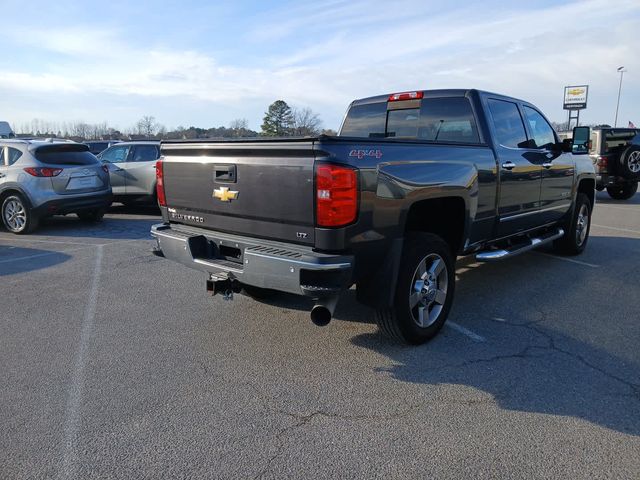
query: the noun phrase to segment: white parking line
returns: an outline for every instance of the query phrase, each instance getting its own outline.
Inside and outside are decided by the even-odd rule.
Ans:
[[[86,306],[82,323],[78,348],[76,352],[71,378],[71,383],[68,396],[65,415],[63,465],[59,477],[63,479],[77,478],[78,463],[77,440],[81,424],[81,405],[85,380],[85,367],[87,360],[89,342],[94,326],[95,314],[101,274],[103,253],[103,247],[98,245],[96,259]]]
[[[486,340],[485,338],[460,325],[456,323],[451,321],[446,321],[445,325],[468,337],[477,342],[485,342]]]
[[[598,268],[601,266],[593,264],[570,258],[558,256],[539,251],[537,252],[533,252],[539,255],[543,255],[547,257],[559,260],[576,264],[589,267],[592,268]]]
[[[609,229],[609,230],[626,232],[640,234],[640,230],[636,230],[623,228],[614,227],[602,225],[592,223],[592,226],[600,228]]]

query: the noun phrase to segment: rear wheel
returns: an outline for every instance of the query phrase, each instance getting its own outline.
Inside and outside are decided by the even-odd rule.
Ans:
[[[611,198],[618,200],[627,200],[633,197],[637,191],[638,187],[638,182],[631,182],[607,187],[607,191]]]
[[[1,210],[3,223],[10,232],[17,234],[24,234],[32,232],[38,226],[38,219],[34,212],[30,209],[28,204],[22,195],[18,194],[14,194],[7,197],[2,203]]]
[[[376,321],[384,334],[402,343],[421,344],[435,336],[445,323],[453,300],[455,285],[455,259],[447,243],[436,235],[425,233],[416,233],[408,237],[405,241],[396,287],[393,307],[376,310]]]
[[[577,195],[575,208],[564,227],[565,232],[564,236],[554,242],[554,247],[558,252],[569,255],[577,255],[583,252],[586,247],[589,237],[591,218],[591,204],[587,195],[580,193]]]
[[[80,220],[86,222],[100,222],[103,218],[105,213],[104,209],[94,209],[89,211],[78,212],[77,215]]]

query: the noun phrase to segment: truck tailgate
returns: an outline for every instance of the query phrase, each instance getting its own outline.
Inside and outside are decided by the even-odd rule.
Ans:
[[[291,140],[239,142],[162,143],[164,186],[169,218],[172,223],[182,223],[234,234],[273,239],[302,244],[314,244],[314,140]]]

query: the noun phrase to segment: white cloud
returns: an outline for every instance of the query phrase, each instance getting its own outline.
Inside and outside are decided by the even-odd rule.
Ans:
[[[117,98],[133,101],[163,99],[165,116],[171,116],[171,101],[175,110],[200,102],[209,105],[211,124],[227,122],[229,112],[237,112],[240,101],[256,126],[268,103],[279,98],[320,111],[328,127],[336,127],[350,99],[396,90],[420,88],[476,87],[524,97],[542,107],[552,118],[561,119],[564,114],[559,108],[562,86],[572,83],[590,83],[593,100],[583,118],[608,122],[609,98],[616,87],[615,67],[625,64],[631,75],[640,75],[640,56],[636,55],[640,37],[640,5],[637,1],[619,0],[613,9],[609,1],[593,0],[536,9],[513,8],[496,14],[496,9],[476,5],[434,14],[420,2],[406,1],[384,8],[367,7],[361,2],[303,5],[283,11],[275,11],[254,19],[254,24],[267,26],[255,29],[246,36],[258,44],[269,42],[289,42],[287,49],[248,66],[240,62],[221,63],[202,49],[183,50],[165,47],[146,47],[125,42],[124,32],[102,28],[89,29],[85,27],[40,29],[25,40],[31,47],[49,51],[56,56],[36,69],[10,65],[0,68],[0,91],[33,95],[66,94],[65,99],[73,103],[74,95]],[[640,99],[628,91],[626,109],[640,111]],[[15,105],[10,113],[23,117]],[[166,123],[173,124],[174,118],[162,118]],[[79,104],[69,109],[77,112]],[[88,111],[87,116],[100,114]]]

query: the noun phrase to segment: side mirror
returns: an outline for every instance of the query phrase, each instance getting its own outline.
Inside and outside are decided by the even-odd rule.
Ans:
[[[574,154],[588,154],[590,145],[590,127],[576,127],[573,129],[572,152]]]
[[[560,145],[560,150],[563,152],[567,153],[571,153],[573,150],[573,139],[569,138],[565,138],[567,139],[563,139]]]

